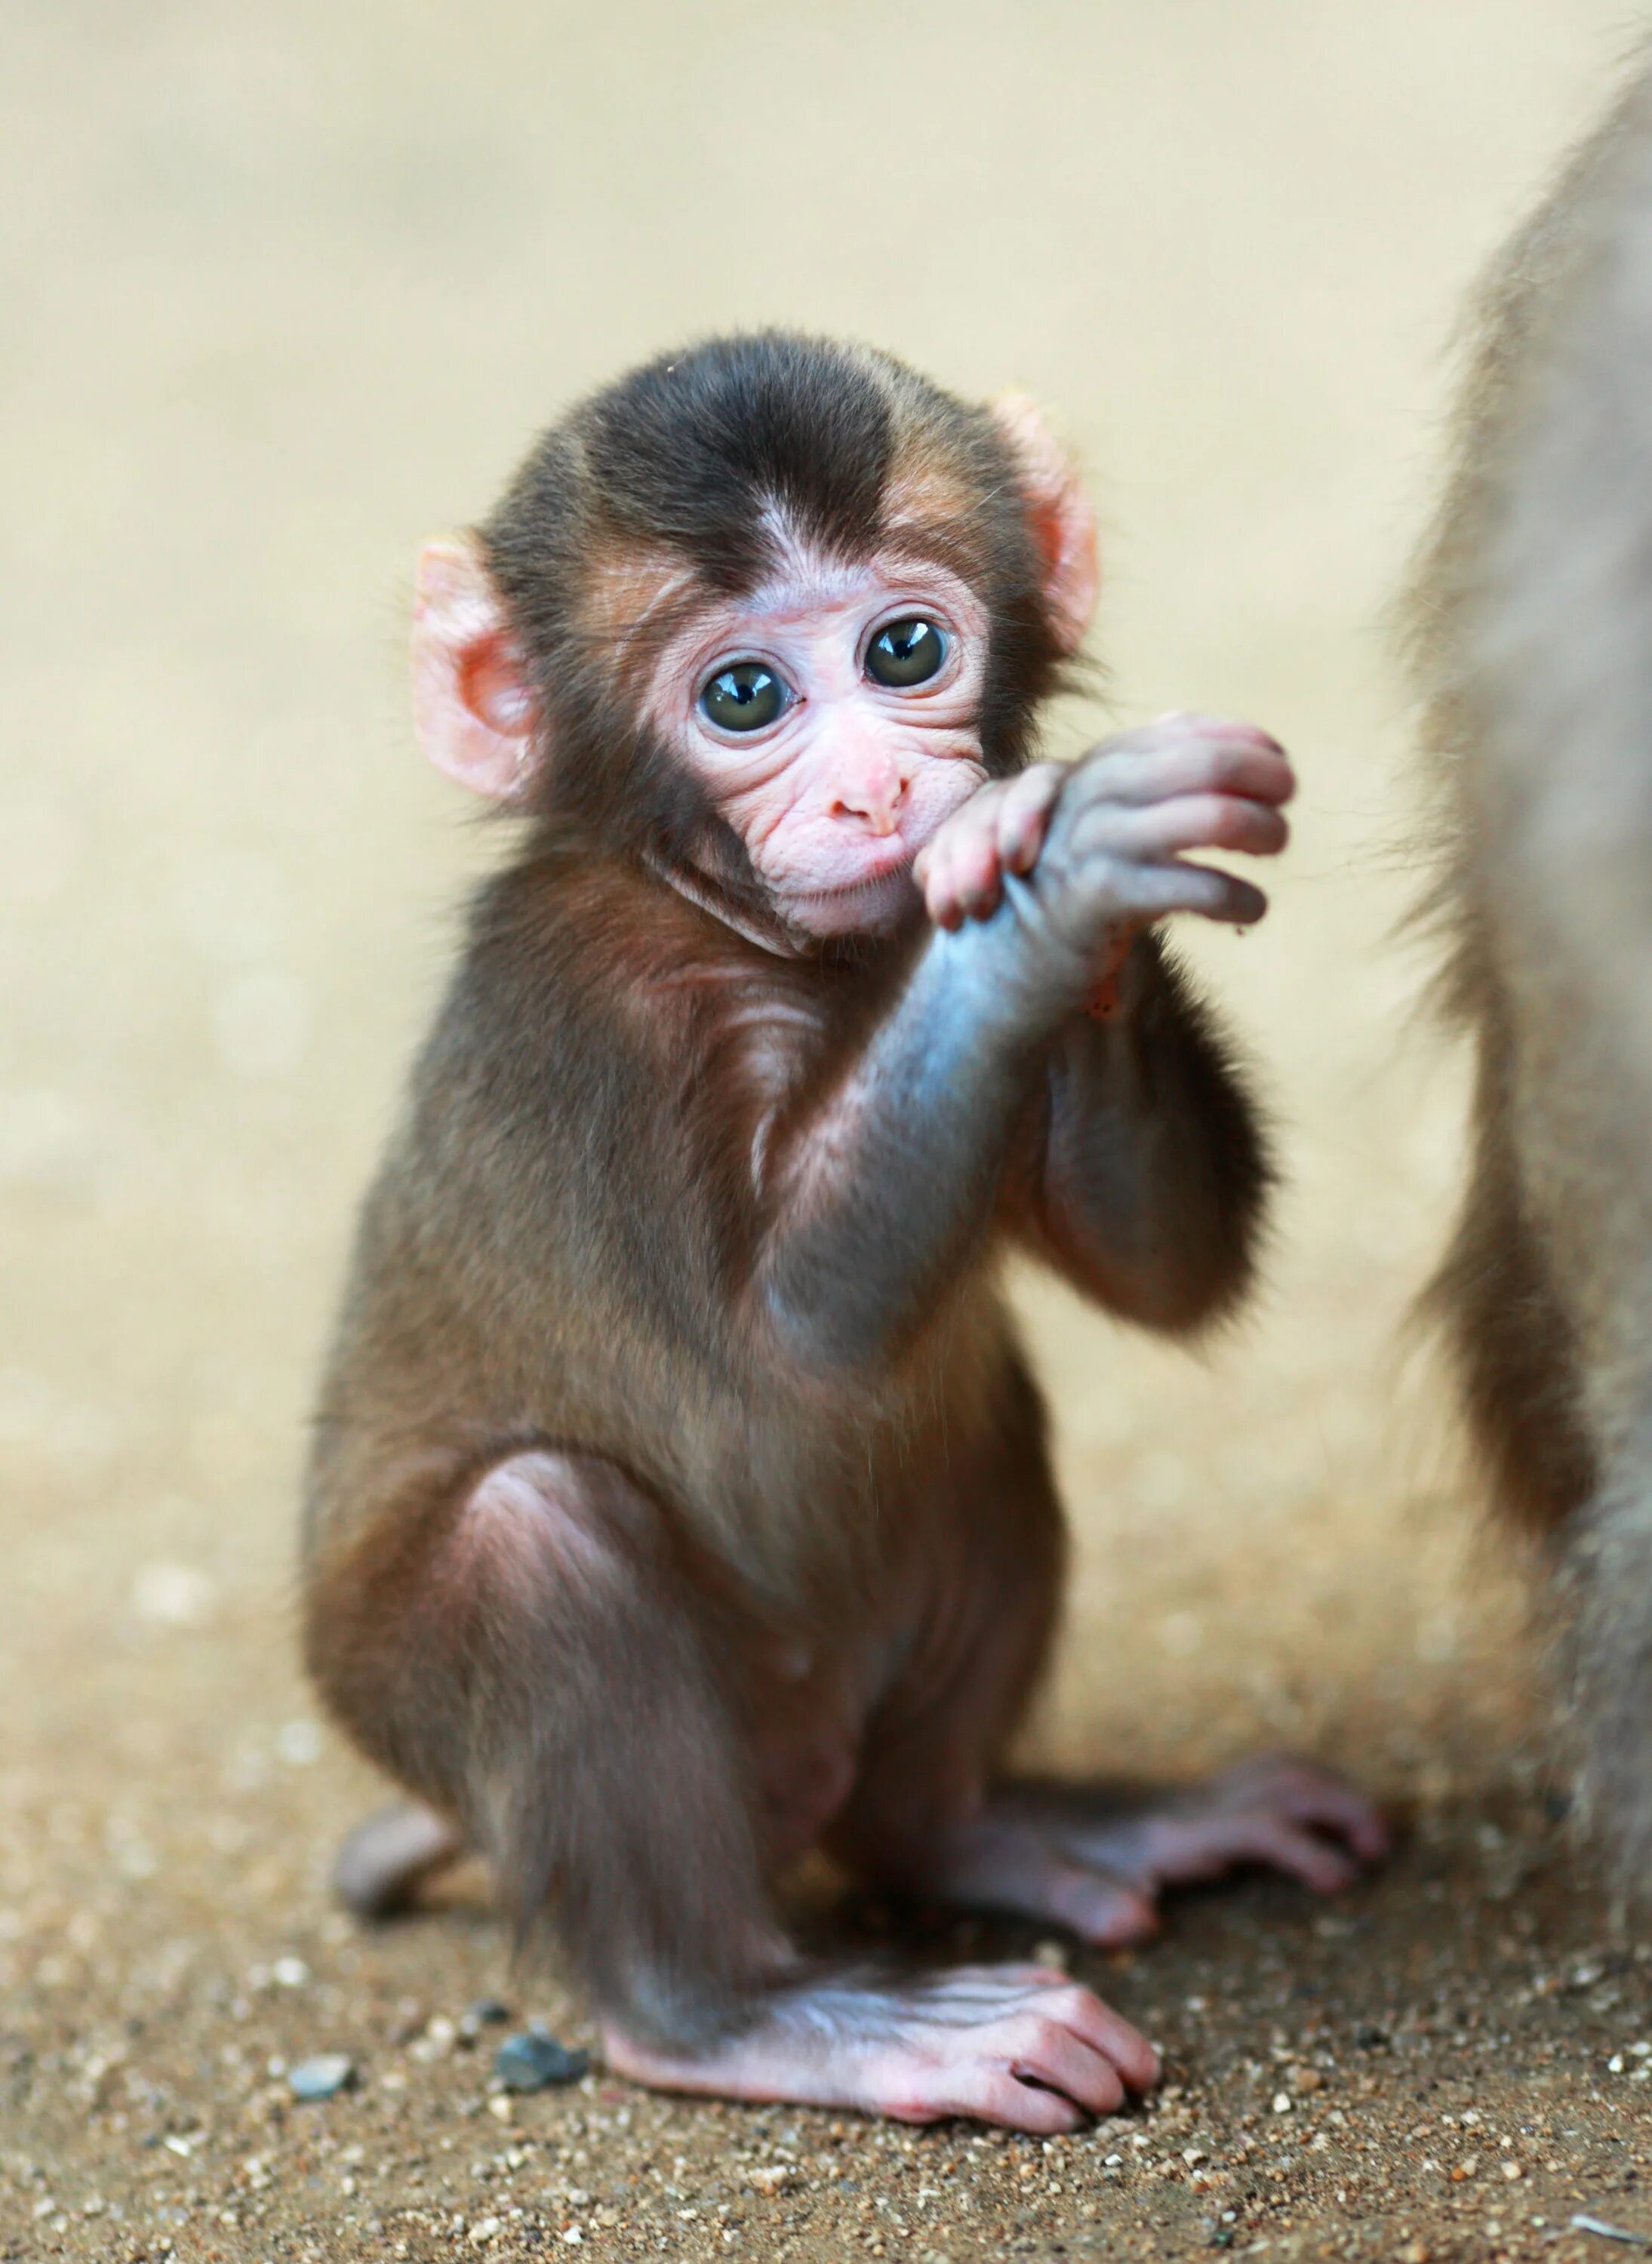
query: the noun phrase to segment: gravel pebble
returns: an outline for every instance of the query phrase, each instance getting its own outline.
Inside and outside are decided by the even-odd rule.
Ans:
[[[576,2082],[589,2071],[589,2054],[578,2050],[570,2050],[544,2031],[532,2028],[511,2036],[501,2044],[494,2062],[494,2072],[509,2091],[524,2093]]]
[[[318,2101],[331,2098],[352,2085],[355,2079],[354,2063],[347,2054],[335,2053],[314,2056],[290,2068],[286,2081],[293,2098],[301,2101]]]

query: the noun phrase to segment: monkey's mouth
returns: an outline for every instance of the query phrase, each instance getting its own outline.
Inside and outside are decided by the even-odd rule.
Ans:
[[[890,927],[917,898],[911,871],[915,852],[902,846],[897,853],[873,860],[853,879],[831,888],[787,895],[784,903],[788,924],[815,933],[876,932]]]
[[[828,902],[887,886],[893,878],[909,872],[918,849],[898,831],[876,842],[856,858],[851,877],[822,888],[796,892],[791,899],[795,902],[815,901]]]

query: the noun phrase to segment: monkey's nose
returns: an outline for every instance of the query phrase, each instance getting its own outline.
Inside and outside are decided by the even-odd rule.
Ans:
[[[858,777],[839,780],[830,803],[830,813],[833,818],[851,820],[865,826],[875,838],[885,838],[896,831],[909,790],[909,779],[892,763],[886,767],[869,768]]]

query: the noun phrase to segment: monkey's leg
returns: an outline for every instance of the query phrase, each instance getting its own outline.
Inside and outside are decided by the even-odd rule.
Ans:
[[[549,1919],[600,2006],[622,2008],[641,2033],[673,2036],[718,2025],[728,2007],[786,1963],[787,1952],[764,1893],[746,1763],[706,1634],[707,1615],[661,1511],[615,1468],[594,1456],[524,1451],[460,1484],[387,1502],[351,1549],[316,1567],[308,1600],[311,1665],[333,1708],[363,1745],[426,1805],[370,1830],[360,1869],[371,1890],[439,1849],[439,1816],[489,1861],[505,1905],[525,1934]]]
[[[1562,1653],[1569,1670],[1570,1735],[1576,1762],[1580,1818],[1604,1838],[1610,1883],[1618,1897],[1644,1905],[1652,1877],[1652,1367],[1645,1334],[1597,1387],[1601,1400],[1612,1390],[1638,1402],[1633,1415],[1599,1445],[1600,1482],[1566,1533],[1561,1584],[1568,1605]],[[1643,1330],[1648,1303],[1642,1294],[1619,1317]]]
[[[1575,1332],[1561,1307],[1514,1144],[1512,1071],[1506,1039],[1481,1034],[1470,1179],[1450,1249],[1428,1292],[1428,1303],[1445,1324],[1464,1404],[1476,1444],[1488,1461],[1496,1504],[1536,1534],[1548,1535],[1562,1526],[1591,1496],[1596,1477]]]
[[[1040,1968],[974,1969],[909,1983],[803,1965],[779,1930],[761,1855],[754,1768],[717,1663],[740,1669],[710,1604],[677,1560],[662,1513],[616,1469],[597,1459],[533,1451],[497,1464],[462,1492],[389,1520],[370,1551],[319,1575],[311,1607],[347,1637],[328,1694],[372,1751],[465,1825],[525,1927],[547,1910],[598,2008],[609,2063],[617,2072],[671,2089],[861,2108],[917,2121],[964,2113],[1045,2133],[1070,2129],[1156,2077],[1152,2048],[1089,1992]]]
[[[999,1458],[982,1458],[969,1490],[954,1503],[949,1528],[958,1555],[939,1578],[938,1621],[945,1639],[920,1644],[865,1740],[869,1764],[832,1842],[854,1868],[898,1888],[965,1905],[1012,1910],[1069,1927],[1089,1941],[1113,1944],[1153,1934],[1163,1887],[1215,1876],[1242,1862],[1268,1863],[1327,1893],[1346,1885],[1388,1847],[1382,1819],[1363,1797],[1325,1772],[1290,1760],[1250,1762],[1196,1787],[1165,1790],[1130,1803],[1100,1790],[990,1783],[998,1760],[1047,1651],[1059,1558],[1059,1511],[1036,1436],[1008,1410]]]
[[[988,1796],[993,1773],[1046,1663],[1054,1624],[1065,1550],[1061,1519],[1044,1449],[1041,1410],[1030,1382],[1017,1367],[1009,1370],[994,1417],[958,1461],[971,1475],[955,1483],[922,1548],[929,1589],[919,1636],[864,1736],[861,1779],[828,1842],[840,1860],[864,1879],[922,1898],[1019,1911],[1069,1927],[1093,1942],[1116,1944],[1151,1934],[1157,1922],[1152,1898],[1105,1865],[1069,1850],[1036,1818],[996,1806]]]
[[[833,1851],[857,1876],[898,1893],[970,1907],[1013,1911],[1068,1927],[1093,1943],[1116,1945],[1149,1937],[1158,1926],[1153,1893],[1104,1858],[1066,1843],[1044,1818],[994,1798],[989,1787],[998,1755],[1021,1712],[1033,1643],[1041,1648],[1046,1613],[1041,1600],[1006,1580],[992,1593],[993,1619],[979,1615],[968,1650],[946,1663],[918,1657],[867,1729],[863,1779],[829,1839]]]

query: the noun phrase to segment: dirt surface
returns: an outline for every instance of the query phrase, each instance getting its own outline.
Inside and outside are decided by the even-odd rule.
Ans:
[[[1464,284],[1600,98],[1627,32],[1622,0],[1105,0],[895,14],[866,5],[283,6],[11,0],[0,29],[0,942],[7,1008],[0,1044],[0,1504],[8,1593],[0,1680],[0,2254],[254,2260],[560,2253],[806,2258],[1186,2255],[1610,2257],[1574,2213],[1652,2231],[1652,1970],[1610,1935],[1590,1873],[1545,1805],[1538,1667],[1508,1569],[1483,1554],[1398,1323],[1440,1237],[1460,1138],[1461,1073],[1410,1026],[1418,962],[1386,939],[1407,893],[1404,710],[1379,626],[1434,476],[1445,341]],[[772,318],[873,337],[968,390],[1022,381],[1048,401],[1093,471],[1109,532],[1111,700],[1059,716],[1054,743],[1177,704],[1250,714],[1292,745],[1306,778],[1297,840],[1262,932],[1195,943],[1275,1095],[1291,1178],[1267,1294],[1250,1324],[1199,1361],[1134,1339],[1032,1281],[1024,1310],[1057,1411],[1080,1563],[1064,1658],[1032,1749],[1061,1767],[1184,1773],[1268,1743],[1338,1759],[1409,1819],[1393,1868],[1332,1911],[1264,1881],[1179,1903],[1160,1948],[1083,1970],[1167,2049],[1171,2079],[1149,2108],[1054,2145],[648,2099],[603,2076],[511,2103],[489,2089],[500,2026],[465,2017],[490,1997],[581,2042],[581,2014],[545,1976],[512,1974],[480,1881],[396,1930],[364,1936],[327,1905],[329,1852],[377,1789],[316,1724],[292,1656],[290,1549],[301,1422],[350,1215],[446,954],[461,888],[497,851],[411,751],[400,655],[413,544],[485,506],[532,429],[578,388],[683,334]],[[355,2087],[301,2107],[287,2071],[317,2052],[349,2055]]]

